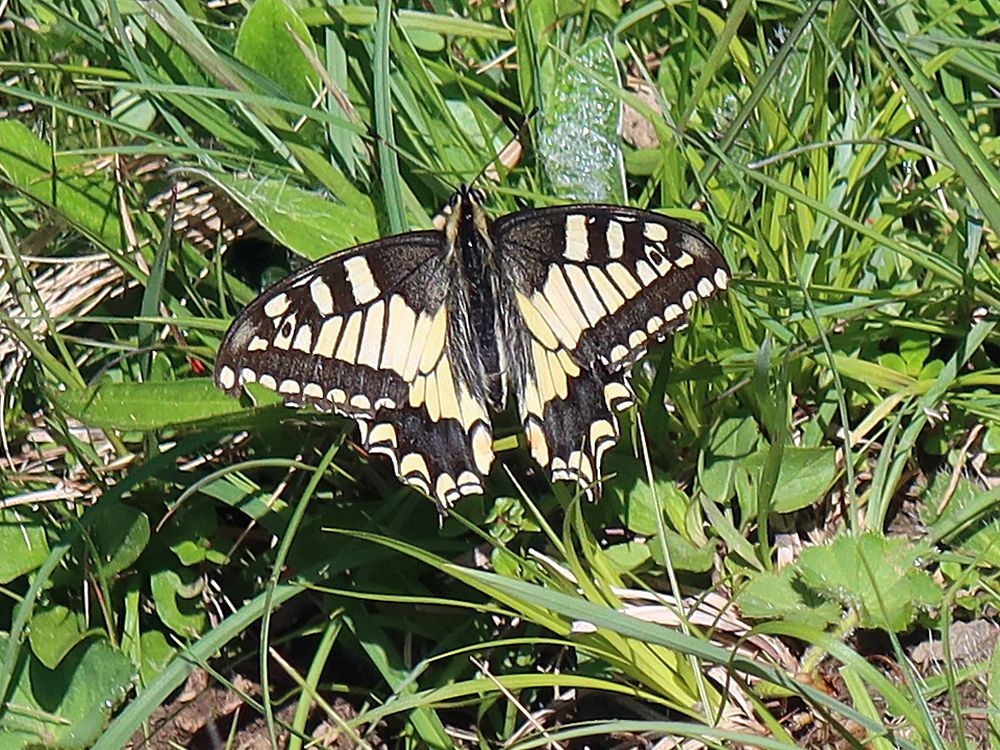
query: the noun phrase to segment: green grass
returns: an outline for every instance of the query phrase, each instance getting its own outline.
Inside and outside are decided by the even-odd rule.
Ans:
[[[0,347],[5,443],[12,455],[0,471],[0,728],[9,746],[120,747],[175,701],[192,668],[233,691],[250,681],[240,720],[303,748],[323,721],[363,747],[615,747],[625,736],[696,738],[708,746],[934,748],[1000,747],[1000,660],[989,646],[967,653],[949,635],[996,612],[1000,551],[998,307],[1000,4],[994,1],[703,3],[524,2],[503,12],[488,3],[334,5],[294,9],[270,0],[218,10],[172,0],[101,4],[12,2],[0,35],[0,197]],[[544,481],[511,430],[504,430],[487,497],[465,501],[443,519],[430,501],[398,484],[385,461],[364,457],[346,420],[278,407],[261,392],[253,408],[215,390],[207,374],[230,317],[288,268],[378,236],[428,226],[457,183],[478,180],[496,216],[520,207],[595,199],[644,206],[697,223],[720,245],[735,273],[732,290],[634,369],[639,406],[624,416],[602,502],[590,506]],[[285,249],[254,266],[243,244],[226,253],[192,244],[147,202],[168,182],[163,168],[144,174],[141,159],[155,159],[238,206]],[[644,147],[619,135],[619,104],[644,115]],[[929,635],[945,644],[944,660],[927,665],[910,656]],[[495,158],[516,138],[524,151],[516,164]],[[251,730],[233,723],[232,745]]]

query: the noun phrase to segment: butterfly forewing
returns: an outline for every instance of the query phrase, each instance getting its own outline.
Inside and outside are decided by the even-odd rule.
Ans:
[[[615,413],[631,405],[633,396],[627,379],[630,366],[645,353],[650,342],[660,340],[686,323],[696,301],[709,298],[728,287],[729,268],[717,248],[693,227],[651,212],[615,206],[575,205],[520,212],[497,220],[492,227],[493,244],[502,249],[515,292],[517,315],[508,323],[509,337],[521,350],[509,358],[524,363],[514,378],[521,418],[532,455],[556,479],[576,480],[588,493],[598,492],[602,455],[619,439]]]
[[[482,481],[493,460],[492,437],[486,408],[474,384],[468,383],[469,364],[461,360],[464,350],[453,341],[455,305],[451,304],[443,234],[436,232],[415,232],[370,243],[306,267],[265,292],[238,316],[227,333],[217,356],[215,378],[220,387],[235,395],[245,383],[256,382],[281,394],[288,405],[310,404],[354,418],[359,423],[365,448],[390,457],[398,477],[448,505],[464,495],[482,493]]]

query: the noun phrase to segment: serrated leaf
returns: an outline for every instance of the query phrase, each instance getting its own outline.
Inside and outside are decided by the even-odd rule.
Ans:
[[[913,622],[918,608],[935,606],[942,599],[942,592],[929,575],[915,567],[919,552],[904,539],[887,539],[875,534],[866,534],[860,537],[841,536],[830,545],[808,548],[801,554],[798,565],[803,580],[807,585],[828,597],[853,607],[859,614],[862,627],[902,631]]]
[[[38,568],[48,556],[49,548],[43,525],[36,520],[36,515],[12,508],[0,510],[0,584],[6,584],[21,576]]]
[[[741,613],[750,618],[769,620],[782,620],[801,623],[820,630],[840,619],[843,610],[839,605],[824,599],[797,579],[797,572],[793,566],[787,566],[778,573],[762,572],[753,576],[737,598]]]
[[[153,430],[190,423],[217,416],[239,412],[243,409],[238,400],[226,395],[205,377],[171,382],[121,383],[104,382],[95,387],[53,394],[53,399],[61,408],[87,426],[118,430]]]

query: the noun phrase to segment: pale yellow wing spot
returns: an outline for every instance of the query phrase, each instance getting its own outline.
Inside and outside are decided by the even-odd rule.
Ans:
[[[271,344],[276,348],[287,351],[291,344],[295,329],[296,317],[294,312],[280,322],[277,332]]]
[[[579,303],[590,326],[596,325],[608,312],[590,282],[584,269],[579,266],[569,266],[565,269],[565,273],[572,286],[573,292]]]
[[[312,327],[309,325],[303,325],[299,327],[292,344],[292,348],[307,353],[311,352],[312,342]]]
[[[588,328],[586,317],[577,304],[570,290],[565,277],[560,267],[552,266],[549,270],[547,278],[542,292],[551,304],[556,316],[560,318],[571,335],[575,344],[584,330]]]
[[[565,238],[564,257],[570,260],[580,262],[586,261],[589,257],[589,244],[588,237],[587,216],[582,214],[566,216],[565,225]]]
[[[334,302],[331,290],[321,275],[317,275],[313,279],[309,286],[311,298],[319,313],[324,316],[328,316],[332,314],[334,310]]]
[[[422,373],[428,373],[434,369],[444,348],[448,325],[448,316],[447,309],[442,306],[433,317],[419,361],[418,370]]]
[[[381,292],[375,281],[367,259],[362,255],[357,255],[344,260],[343,265],[353,296],[358,304],[365,304],[377,298]]]
[[[459,401],[460,419],[463,426],[466,430],[470,430],[477,421],[489,423],[489,415],[483,406],[473,398],[469,393],[462,389],[460,393]]]
[[[409,389],[409,406],[416,408],[422,406],[425,400],[426,382],[426,377],[418,375],[411,381]]]
[[[401,295],[393,295],[389,301],[386,328],[385,341],[382,354],[381,366],[392,370],[403,376],[407,356],[413,344],[416,321],[416,314],[406,303]]]
[[[613,313],[622,307],[625,303],[625,299],[600,267],[596,266],[589,266],[588,272],[593,283],[599,294],[604,305]]]
[[[263,308],[264,313],[271,318],[277,318],[284,315],[290,307],[290,301],[286,293],[282,293],[277,295],[266,303]]]
[[[369,431],[368,440],[369,444],[383,444],[391,446],[394,448],[398,445],[398,439],[395,427],[391,424],[386,422],[381,422],[374,425]]]
[[[669,231],[664,225],[656,223],[648,222],[644,224],[644,235],[648,240],[661,242],[667,240],[669,236]]]
[[[537,343],[534,340],[531,344],[532,363],[537,379],[537,388],[543,404],[551,400],[555,395],[555,387],[549,365],[548,352]],[[543,415],[544,412],[540,410],[538,415]]]
[[[473,429],[470,436],[474,462],[478,471],[484,476],[488,474],[492,465],[494,458],[493,444],[491,432],[484,423],[480,422]]]
[[[424,406],[431,420],[435,422],[439,421],[441,416],[440,407],[438,381],[436,375],[437,371],[426,374],[426,383],[424,399]]]
[[[614,258],[622,257],[624,250],[625,237],[624,236],[624,230],[622,224],[613,220],[609,220],[606,232],[606,238],[609,257]]]
[[[522,409],[525,414],[530,414],[537,415],[540,419],[544,414],[544,406],[539,392],[537,380],[530,379],[525,385],[522,403]]]
[[[402,374],[403,380],[412,381],[416,376],[433,320],[431,316],[422,311],[417,318],[411,343],[406,358]]]
[[[317,355],[329,358],[333,357],[334,352],[344,320],[340,315],[328,319],[324,322],[320,330],[313,353]]]
[[[640,259],[636,264],[636,271],[638,275],[640,283],[647,286],[651,284],[659,278],[659,275],[653,266],[648,261]]]
[[[448,474],[442,472],[438,477],[435,483],[435,495],[439,501],[449,501],[454,495],[458,493],[457,486],[455,479]]]
[[[456,388],[450,361],[445,355],[440,361],[436,370],[441,416],[450,419],[461,420],[460,396]]]
[[[363,331],[357,360],[358,364],[377,369],[382,353],[383,328],[385,311],[385,304],[383,300],[379,300],[369,308],[363,322]]]
[[[363,314],[361,311],[354,311],[348,318],[335,355],[337,359],[353,364],[357,358]]]
[[[426,461],[423,456],[417,453],[409,453],[402,457],[399,463],[399,473],[406,482],[417,487],[429,495],[431,478]]]
[[[247,347],[247,352],[264,351],[268,349],[270,345],[267,339],[255,335]]]
[[[569,394],[569,375],[563,367],[560,359],[557,353],[548,352],[549,368],[552,375],[556,396],[560,399],[565,399]]]
[[[575,347],[579,336],[579,332],[576,328],[567,327],[553,309],[550,303],[543,293],[533,293],[530,299],[525,298],[525,303],[533,308],[542,320],[547,324],[563,346],[571,348]],[[572,330],[577,330],[575,335]]]
[[[581,371],[579,367],[566,349],[560,349],[557,354],[560,365],[570,378],[578,377]]]
[[[554,331],[535,305],[518,290],[515,294],[517,303],[521,316],[532,335],[546,348],[554,350],[559,346],[559,341]]]
[[[529,418],[526,423],[525,432],[532,457],[539,465],[544,467],[548,465],[550,460],[550,452],[544,432],[539,422],[532,418]]]
[[[610,263],[606,268],[607,273],[622,292],[629,299],[635,297],[641,290],[642,288],[625,266],[620,263]]]

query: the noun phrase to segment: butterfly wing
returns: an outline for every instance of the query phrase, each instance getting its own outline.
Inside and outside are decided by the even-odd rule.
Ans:
[[[619,434],[615,413],[632,404],[633,395],[627,379],[631,365],[644,355],[651,341],[660,341],[685,324],[696,302],[713,297],[728,286],[730,272],[720,252],[701,232],[686,224],[649,211],[612,206],[577,205],[523,211],[496,220],[491,231],[493,242],[502,251],[514,291],[515,309],[508,317],[508,337],[516,350],[509,357],[521,363],[515,385],[520,415],[533,457],[556,479],[575,481],[589,492],[599,491],[600,467],[603,453],[617,442]]]
[[[306,267],[270,288],[238,315],[225,336],[216,359],[215,382],[234,396],[246,382],[256,382],[279,393],[289,405],[311,404],[323,410],[332,410],[357,420],[365,449],[389,457],[399,478],[448,506],[463,495],[480,493],[493,459],[491,428],[485,403],[468,375],[473,369],[462,359],[465,348],[454,338],[443,234],[431,231],[404,234],[363,245]]]

